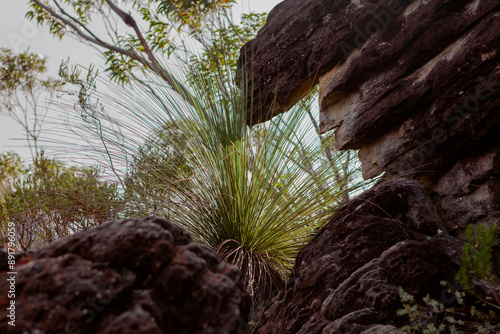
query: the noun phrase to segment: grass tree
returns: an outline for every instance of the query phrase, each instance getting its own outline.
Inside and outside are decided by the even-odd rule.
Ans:
[[[120,184],[127,202],[125,215],[143,215],[149,213],[164,215],[188,229],[195,240],[209,245],[224,259],[240,268],[250,291],[255,297],[264,296],[283,285],[298,251],[326,221],[337,205],[345,201],[345,193],[360,185],[355,170],[344,155],[327,154],[334,138],[319,138],[310,120],[311,108],[306,102],[285,115],[280,115],[268,123],[250,128],[246,125],[247,102],[238,89],[233,75],[240,48],[264,23],[264,15],[246,15],[239,26],[226,22],[226,7],[233,1],[213,1],[214,7],[206,7],[203,17],[198,17],[196,10],[183,10],[180,23],[168,16],[178,7],[155,6],[164,2],[155,1],[147,9],[138,1],[125,1],[151,25],[146,35],[135,27],[135,20],[116,7],[113,1],[92,2],[78,1],[63,1],[79,15],[74,16],[49,2],[33,1],[29,17],[50,25],[56,35],[68,31],[109,50],[105,55],[113,78],[127,86],[117,86],[105,80],[97,93],[93,71],[84,79],[64,68],[61,74],[64,81],[77,85],[73,93],[77,99],[75,118],[68,122],[74,134],[84,139],[86,145],[78,152],[87,152],[109,167]],[[188,57],[186,72],[160,61],[174,41],[157,45],[158,36],[167,36],[163,28],[170,29],[177,24],[187,29],[186,34],[202,45],[202,54]],[[106,43],[90,34],[88,25],[75,26],[74,22],[87,22],[92,18],[79,9],[93,4],[96,15],[119,15],[134,31],[129,40],[116,40]],[[178,0],[184,9],[192,8],[193,2]],[[117,71],[125,66],[129,69],[138,66],[144,71]],[[166,16],[173,25],[167,26],[159,21]]]
[[[126,87],[108,86],[115,92],[111,95],[97,94],[93,97],[90,82],[65,75],[80,87],[79,96],[80,104],[77,108],[79,121],[72,120],[74,134],[83,135],[93,149],[84,151],[98,153],[121,180],[125,196],[129,200],[128,215],[161,212],[188,230],[196,241],[209,245],[224,259],[242,269],[247,287],[256,298],[269,295],[273,290],[283,286],[299,250],[327,220],[343,200],[346,187],[351,191],[362,183],[355,178],[356,169],[339,180],[338,173],[344,169],[341,161],[325,163],[324,147],[333,143],[319,140],[308,117],[309,108],[299,107],[266,123],[250,128],[246,125],[246,100],[234,86],[216,77],[208,78],[202,74],[191,73],[186,87],[190,87],[190,95],[196,98],[197,104],[186,103],[178,91],[152,79],[147,90],[142,83]]]

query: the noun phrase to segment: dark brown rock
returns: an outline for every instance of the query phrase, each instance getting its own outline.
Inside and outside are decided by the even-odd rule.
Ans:
[[[323,132],[334,129],[338,149],[358,149],[365,179],[385,172],[388,176],[414,178],[423,184],[436,205],[446,226],[461,236],[466,225],[497,222],[500,217],[497,158],[491,159],[492,151],[500,147],[500,19],[500,0],[428,1],[413,0],[359,1],[285,0],[270,12],[266,26],[242,50],[239,69],[252,68],[247,83],[251,80],[253,89],[247,91],[248,100],[253,100],[254,109],[248,111],[249,124],[264,121],[288,109],[315,84],[319,82],[320,128]],[[488,179],[476,160],[495,161]],[[470,183],[469,192],[459,195],[462,184]]]
[[[436,183],[432,197],[437,206],[443,221],[449,222],[449,229],[458,229],[462,232],[468,224],[480,222],[486,224],[500,224],[500,154],[498,148],[493,148],[476,154],[472,154],[468,157],[455,163]]]
[[[500,0],[428,1],[412,0],[362,1],[285,0],[270,12],[266,25],[253,40],[242,47],[238,72],[246,81],[248,105],[248,123],[253,124],[267,120],[287,110],[319,82],[320,130],[324,132],[334,129],[338,149],[358,149],[365,179],[386,173],[385,179],[393,179],[361,195],[334,216],[332,220],[298,255],[290,283],[273,301],[258,328],[259,333],[393,333],[401,320],[395,315],[399,304],[398,286],[419,297],[428,293],[435,298],[448,303],[438,282],[445,279],[452,283],[459,264],[463,242],[450,236],[462,238],[468,224],[500,224],[500,135]],[[494,247],[494,255],[500,254],[500,244]],[[416,181],[400,180],[402,176]]]
[[[249,110],[248,119],[250,124],[259,123],[287,110],[316,84],[321,76],[345,58],[352,51],[350,47],[345,50],[340,47],[341,43],[357,46],[359,38],[356,29],[363,28],[374,20],[373,13],[392,12],[391,17],[401,12],[410,1],[402,0],[396,3],[391,0],[384,0],[375,2],[359,1],[288,0],[280,3],[270,12],[266,23],[253,41],[247,43],[242,49],[239,61],[240,76],[245,69],[249,69],[253,89],[247,91],[248,100],[253,100],[253,110]]]
[[[395,179],[377,186],[361,195],[336,214],[332,219],[298,255],[290,283],[272,302],[271,306],[266,310],[257,332],[273,334],[357,333],[394,332],[392,325],[402,322],[395,313],[400,306],[398,291],[400,286],[410,293],[421,297],[428,293],[440,299],[443,288],[438,283],[442,280],[454,281],[454,273],[458,270],[463,242],[446,236],[441,223],[423,189],[417,182],[404,179]]]
[[[194,243],[188,233],[178,226],[160,218],[150,218],[141,220],[110,221],[96,228],[80,232],[56,242],[34,254],[31,260],[16,264],[16,327],[9,326],[5,307],[0,310],[0,333],[22,333],[26,330],[39,333],[226,333],[240,333],[239,329],[245,324],[249,313],[250,297],[244,288],[239,270],[223,261],[208,247]],[[0,275],[0,293],[4,307],[8,300],[7,273],[3,271]]]

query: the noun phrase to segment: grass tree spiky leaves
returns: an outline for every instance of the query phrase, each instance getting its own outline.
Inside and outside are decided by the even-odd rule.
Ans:
[[[80,101],[86,101],[80,108],[78,114],[83,133],[94,135],[93,149],[101,147],[101,152],[116,174],[121,173],[126,197],[133,198],[138,205],[129,206],[131,216],[139,206],[146,212],[152,207],[157,208],[163,206],[171,219],[187,229],[196,241],[209,245],[225,260],[241,269],[247,286],[256,299],[270,295],[272,291],[283,286],[299,250],[330,217],[336,205],[342,201],[348,176],[339,185],[334,163],[324,163],[324,142],[320,141],[303,108],[298,108],[267,123],[249,128],[246,124],[247,101],[234,86],[225,81],[190,73],[191,96],[196,96],[196,104],[185,103],[179,94],[153,79],[148,86],[140,85],[124,87],[109,86],[115,91],[113,96],[101,96],[98,103],[89,103],[89,99],[80,97]],[[360,182],[353,182],[349,189],[359,186]],[[119,119],[113,118],[112,113],[121,115]],[[110,126],[103,126],[105,120]],[[338,168],[344,168],[339,161]]]

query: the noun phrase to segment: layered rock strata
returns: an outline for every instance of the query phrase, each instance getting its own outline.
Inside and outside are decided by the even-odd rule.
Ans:
[[[320,127],[323,132],[334,129],[338,149],[358,149],[365,179],[386,172],[390,176],[414,178],[423,184],[437,206],[440,215],[449,230],[461,234],[467,224],[496,223],[500,220],[500,157],[498,150],[500,143],[500,0],[446,1],[405,0],[359,1],[285,0],[270,12],[267,23],[254,40],[244,46],[240,59],[240,73],[249,68],[247,96],[253,108],[248,113],[249,123],[261,122],[287,110],[314,85],[319,83]]]

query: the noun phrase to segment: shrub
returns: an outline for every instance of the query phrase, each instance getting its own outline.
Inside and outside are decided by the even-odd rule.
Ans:
[[[11,189],[3,193],[0,203],[0,220],[2,227],[1,231],[6,231],[6,225],[9,221],[14,223],[19,247],[21,251],[36,250],[59,238],[72,234],[82,229],[93,227],[115,217],[121,207],[117,185],[110,185],[100,180],[97,170],[90,168],[64,167],[61,163],[54,160],[45,158],[42,153],[24,173],[18,173],[15,178]],[[2,232],[1,242],[5,243],[6,239]]]
[[[483,225],[475,226],[471,225],[466,228],[466,242],[462,254],[462,264],[457,275],[458,285],[446,288],[447,282],[441,282],[447,291],[448,295],[454,296],[451,303],[446,304],[440,300],[433,299],[428,295],[420,302],[416,302],[414,297],[405,292],[402,288],[399,289],[400,297],[404,307],[396,312],[402,316],[408,316],[409,323],[399,330],[404,333],[496,333],[500,328],[499,304],[500,281],[494,267],[492,253],[497,236],[497,226],[493,225],[487,227]]]

